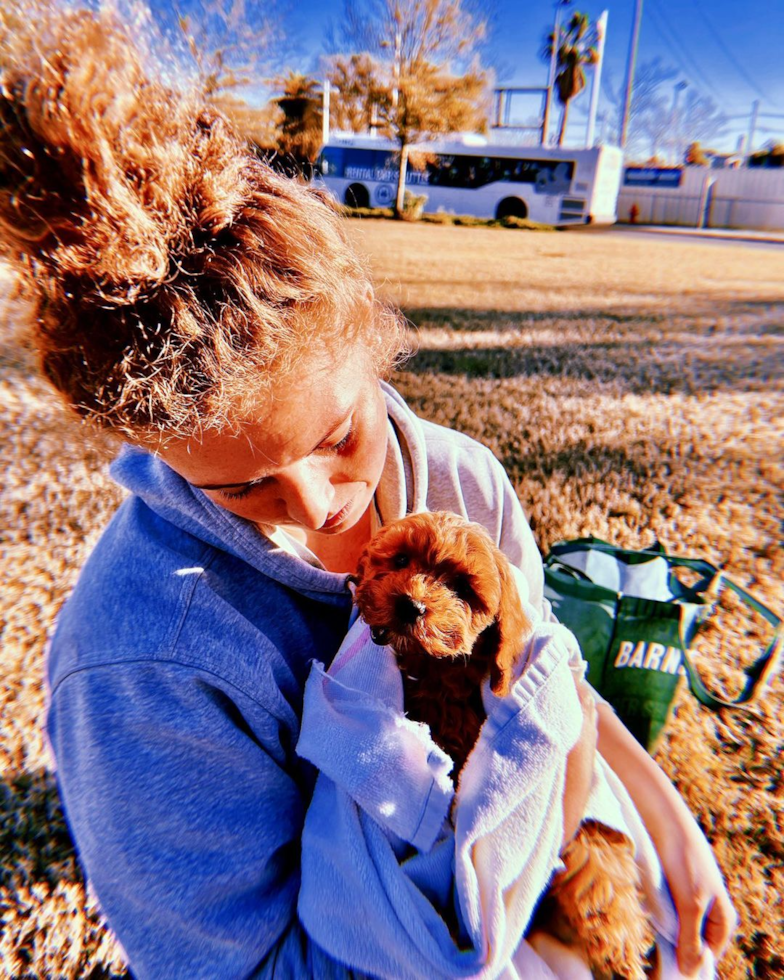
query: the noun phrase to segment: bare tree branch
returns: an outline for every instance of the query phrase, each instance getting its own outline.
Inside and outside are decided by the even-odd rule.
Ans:
[[[212,97],[252,83],[268,82],[279,67],[280,51],[284,35],[281,16],[276,9],[274,2],[257,0],[180,0],[178,7],[178,23],[198,73],[205,95]]]

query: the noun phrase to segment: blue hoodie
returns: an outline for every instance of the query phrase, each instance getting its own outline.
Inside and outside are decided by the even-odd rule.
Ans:
[[[289,552],[185,482],[158,458],[127,447],[112,466],[112,476],[130,491],[95,548],[60,616],[47,663],[50,694],[48,730],[66,815],[84,870],[137,978],[344,977],[352,975],[310,940],[297,919],[301,833],[317,772],[296,754],[304,686],[313,658],[329,665],[347,630],[352,602],[345,575],[328,572],[311,556]],[[500,464],[487,449],[467,437],[416,418],[393,389],[384,384],[389,419],[387,461],[375,500],[382,522],[425,508],[451,510],[482,524],[528,580],[530,603],[541,608],[543,579],[540,556],[516,496]],[[395,922],[367,922],[394,940]]]

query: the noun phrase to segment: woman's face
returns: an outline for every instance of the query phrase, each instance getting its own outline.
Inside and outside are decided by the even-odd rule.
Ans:
[[[354,347],[339,365],[318,357],[296,377],[261,397],[254,419],[244,423],[238,433],[205,433],[202,439],[172,444],[159,453],[166,463],[192,485],[202,490],[218,505],[253,522],[333,535],[350,529],[365,514],[378,484],[386,458],[387,418],[383,394],[365,350]]]

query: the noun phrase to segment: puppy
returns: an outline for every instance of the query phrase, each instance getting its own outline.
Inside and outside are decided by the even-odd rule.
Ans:
[[[383,527],[362,553],[355,577],[355,602],[376,643],[392,646],[401,670],[407,715],[429,726],[433,738],[453,759],[457,778],[477,738],[485,717],[481,696],[481,683],[488,676],[493,693],[504,697],[511,689],[516,664],[530,629],[508,561],[480,525],[468,522],[449,512],[415,514]],[[560,855],[567,868],[553,878],[535,917],[533,926],[582,951],[596,978],[618,975],[632,980],[645,980],[644,964],[654,938],[642,905],[639,873],[629,838],[594,821],[585,821]]]

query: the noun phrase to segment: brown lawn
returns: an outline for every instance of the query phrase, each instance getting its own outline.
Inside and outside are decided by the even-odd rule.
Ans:
[[[781,532],[784,443],[784,250],[648,240],[601,233],[545,234],[366,221],[350,223],[350,233],[368,256],[383,295],[402,307],[417,330],[418,353],[394,381],[420,414],[464,431],[490,446],[506,466],[543,550],[559,539],[592,533],[626,547],[644,547],[656,537],[671,551],[707,558],[777,611],[783,613]],[[43,641],[89,550],[121,498],[103,473],[108,451],[71,423],[33,371],[30,356],[12,329],[24,316],[7,278],[0,280],[0,428],[7,459],[0,504],[2,547],[0,681],[0,841],[2,845],[0,975],[12,977],[103,977],[122,973],[122,959],[84,890],[61,814],[43,734]],[[782,775],[782,682],[779,676],[750,712],[709,713],[682,691],[656,757],[677,783],[713,843],[741,917],[737,941],[721,965],[722,978],[784,976],[784,843]],[[739,689],[741,669],[755,658],[757,638],[742,611],[728,602],[696,652],[706,681],[731,694]]]

